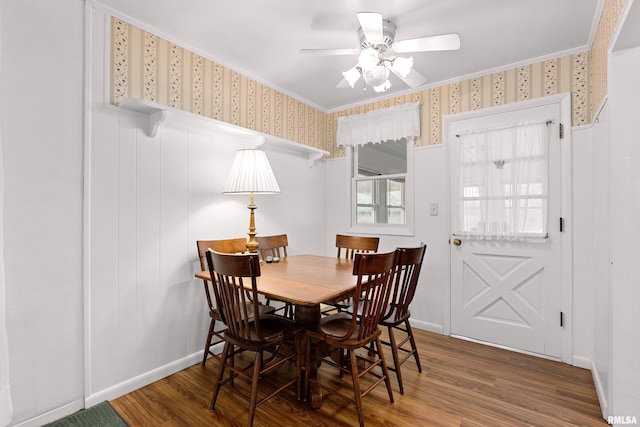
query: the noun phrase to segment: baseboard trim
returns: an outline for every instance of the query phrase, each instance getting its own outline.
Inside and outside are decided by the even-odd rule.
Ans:
[[[581,368],[589,370],[592,370],[593,363],[592,363],[591,359],[582,356],[574,355],[572,358],[572,365]]]
[[[481,340],[463,336],[454,334],[450,334],[451,337],[460,339],[501,349],[515,352],[544,359],[566,363],[559,357],[542,354],[537,353],[508,346],[493,343]]]
[[[440,334],[444,334],[444,327],[441,325],[431,323],[413,319],[410,320],[412,328],[415,328],[431,332]]]
[[[197,352],[185,357],[128,380],[92,394],[85,396],[85,406],[90,407],[106,400],[111,400],[124,395],[168,376],[194,365],[202,360],[202,351]]]
[[[592,362],[591,372],[595,387],[598,399],[600,405],[603,418],[607,419],[609,412],[607,397],[600,378],[595,362]]]
[[[83,398],[64,405],[53,410],[30,419],[22,421],[16,424],[12,424],[13,427],[39,427],[57,420],[85,408]]]

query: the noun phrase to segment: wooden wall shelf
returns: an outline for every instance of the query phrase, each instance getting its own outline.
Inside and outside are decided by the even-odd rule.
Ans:
[[[241,138],[255,141],[254,149],[259,147],[266,150],[273,150],[307,157],[309,167],[313,166],[315,162],[331,154],[327,151],[295,142],[254,131],[224,122],[142,99],[134,98],[128,98],[117,104],[120,108],[138,113],[144,116],[148,116],[148,122],[146,132],[148,136],[154,138],[157,134],[160,127],[171,116],[204,120],[218,131],[231,134]]]

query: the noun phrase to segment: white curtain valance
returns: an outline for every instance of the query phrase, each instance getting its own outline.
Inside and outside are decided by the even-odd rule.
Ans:
[[[420,137],[420,102],[414,102],[371,111],[363,114],[344,116],[338,117],[337,145],[362,145],[371,142],[377,143],[406,138],[408,142]]]

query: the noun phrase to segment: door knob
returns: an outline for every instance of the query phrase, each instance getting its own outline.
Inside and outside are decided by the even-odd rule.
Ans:
[[[455,239],[454,238],[453,243],[456,246],[460,246],[462,243],[463,242],[459,239]]]

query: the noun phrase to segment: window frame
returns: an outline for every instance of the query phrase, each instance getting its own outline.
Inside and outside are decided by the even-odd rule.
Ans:
[[[346,146],[347,174],[349,185],[349,195],[348,199],[350,214],[350,227],[348,231],[354,233],[384,235],[414,236],[414,153],[415,149],[413,141],[407,141],[407,170],[406,174],[394,174],[379,176],[379,178],[385,178],[390,179],[404,176],[405,180],[404,204],[405,212],[405,224],[365,224],[357,223],[357,182],[358,180],[356,172],[357,168],[357,146]],[[368,178],[364,177],[359,180],[366,180]]]

